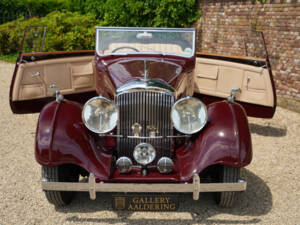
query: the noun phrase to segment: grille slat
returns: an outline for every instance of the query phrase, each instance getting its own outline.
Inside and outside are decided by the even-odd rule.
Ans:
[[[172,140],[171,138],[155,139],[137,139],[127,138],[127,136],[133,136],[132,128],[131,128],[134,123],[139,123],[142,127],[141,136],[149,136],[149,130],[147,130],[147,126],[155,127],[158,132],[158,136],[163,136],[165,137],[173,134],[172,123],[171,125],[170,114],[171,107],[174,101],[173,96],[165,92],[143,91],[136,92],[128,92],[122,93],[117,96],[116,102],[119,109],[118,135],[123,135],[123,138],[118,138],[118,142],[117,147],[118,157],[126,156],[132,159],[135,165],[136,163],[133,157],[133,151],[136,145],[143,142],[152,144],[156,150],[156,158],[152,164],[156,163],[158,159],[164,156],[171,157]]]

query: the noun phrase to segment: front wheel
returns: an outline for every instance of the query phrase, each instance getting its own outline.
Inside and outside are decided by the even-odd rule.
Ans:
[[[222,166],[217,169],[218,176],[218,182],[223,183],[229,183],[238,182],[240,178],[240,168],[236,168],[227,166]],[[237,199],[237,197],[239,193],[234,191],[229,191],[225,192],[220,192],[216,193],[216,201],[219,206],[229,208],[227,207],[232,207]]]
[[[78,182],[79,178],[79,174],[75,167],[69,166],[65,166],[47,167],[43,166],[42,169],[42,177],[48,181],[51,182]],[[59,191],[53,191],[45,190],[45,194],[48,201],[56,206],[64,206],[70,203],[73,199],[76,193],[77,192]]]

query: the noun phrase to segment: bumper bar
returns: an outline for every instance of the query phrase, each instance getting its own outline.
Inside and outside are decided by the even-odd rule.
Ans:
[[[88,182],[82,183],[60,182],[49,182],[45,179],[42,179],[42,190],[63,191],[76,191],[89,192],[91,199],[96,199],[96,192],[142,192],[163,193],[172,192],[170,193],[188,192],[193,193],[193,199],[198,201],[200,192],[213,192],[236,191],[242,191],[246,190],[247,182],[243,180],[239,180],[238,182],[234,183],[204,183],[200,184],[200,178],[196,173],[193,178],[193,183],[180,184],[168,183],[149,184],[129,183],[96,183],[94,175],[90,174]]]

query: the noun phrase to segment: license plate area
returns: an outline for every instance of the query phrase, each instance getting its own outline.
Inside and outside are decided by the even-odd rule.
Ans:
[[[136,193],[138,194],[131,193],[133,194],[125,194],[113,195],[112,198],[112,207],[114,210],[137,211],[174,211],[178,210],[179,206],[178,195],[168,194],[144,194]]]

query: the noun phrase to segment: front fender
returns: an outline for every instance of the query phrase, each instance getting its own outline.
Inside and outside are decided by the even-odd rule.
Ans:
[[[252,159],[252,145],[248,122],[246,114],[242,106],[236,103],[228,103],[227,101],[223,101],[212,104],[208,106],[208,113],[209,123],[195,140],[187,145],[184,149],[180,149],[177,153],[178,164],[180,173],[180,177],[182,181],[186,181],[192,178],[194,173],[199,173],[210,165],[219,164],[235,167],[243,167],[249,164]]]
[[[39,117],[37,128],[35,146],[35,156],[38,163],[44,166],[56,166],[64,164],[72,164],[80,166],[89,172],[94,174],[98,178],[102,180],[107,180],[110,174],[111,154],[103,151],[97,146],[94,139],[90,134],[82,122],[81,116],[82,106],[77,103],[69,101],[57,102],[54,101],[46,105],[42,110]]]

